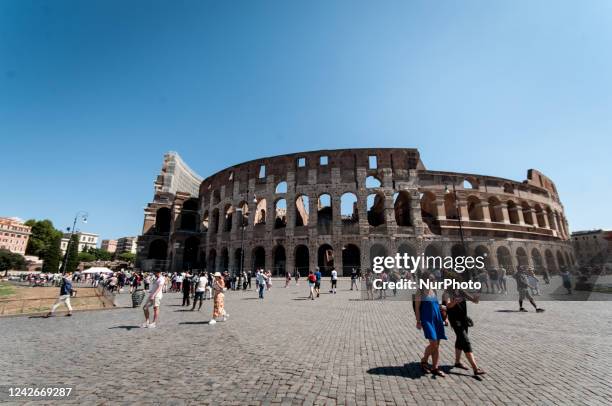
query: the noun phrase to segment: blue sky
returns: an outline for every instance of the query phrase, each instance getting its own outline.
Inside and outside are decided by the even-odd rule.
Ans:
[[[144,207],[151,198],[164,151],[175,150],[202,176],[249,159],[298,151],[353,147],[416,147],[428,169],[483,173],[523,181],[529,168],[537,168],[556,181],[572,230],[612,227],[609,204],[612,199],[610,155],[612,144],[612,1],[516,1],[307,1],[52,1],[4,0],[0,4],[0,125],[2,186],[0,216],[52,219],[57,227],[68,227],[76,210],[88,210],[91,219],[83,230],[100,233],[104,239],[140,233]]]

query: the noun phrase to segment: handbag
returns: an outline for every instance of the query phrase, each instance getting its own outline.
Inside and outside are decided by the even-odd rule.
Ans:
[[[473,321],[470,317],[466,317],[467,325],[468,327],[472,327],[474,326],[474,322]]]

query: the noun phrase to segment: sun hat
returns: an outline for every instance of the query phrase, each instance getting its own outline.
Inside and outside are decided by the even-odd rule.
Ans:
[[[220,272],[215,272],[214,275],[214,277],[220,277],[222,276]]]

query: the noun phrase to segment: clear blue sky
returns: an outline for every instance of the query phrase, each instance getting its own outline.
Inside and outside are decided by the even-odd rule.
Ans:
[[[248,159],[305,150],[357,147],[417,147],[429,169],[471,172],[524,180],[527,168],[537,168],[557,182],[572,230],[612,227],[609,210],[612,199],[612,2],[608,1],[339,1],[52,1],[4,0],[0,2],[0,125],[2,189],[0,215],[26,218],[51,218],[58,227],[68,227],[76,210],[88,210],[91,219],[83,230],[100,233],[103,239],[140,233],[144,206],[152,198],[153,184],[165,151],[176,150],[202,177]]]

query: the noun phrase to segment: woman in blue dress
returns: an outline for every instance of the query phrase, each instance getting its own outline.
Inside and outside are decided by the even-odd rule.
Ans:
[[[436,294],[433,289],[419,289],[416,295],[415,301],[416,327],[423,330],[425,338],[429,340],[429,344],[425,349],[423,358],[421,360],[421,367],[424,373],[430,372],[437,376],[444,377],[445,375],[438,367],[440,340],[446,339],[444,328],[444,322]],[[435,277],[431,274],[423,277],[423,281],[436,281]],[[429,366],[428,360],[431,355],[432,361],[431,367]]]

